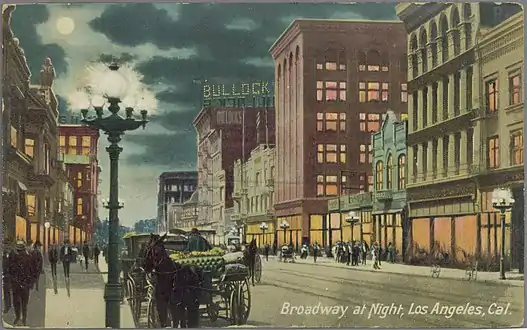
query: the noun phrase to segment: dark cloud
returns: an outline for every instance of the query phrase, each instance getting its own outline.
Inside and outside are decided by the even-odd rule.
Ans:
[[[140,145],[146,148],[145,154],[135,154],[125,157],[125,161],[130,164],[144,166],[169,165],[173,168],[187,168],[195,166],[196,160],[196,152],[195,148],[189,146],[195,145],[196,134],[184,134],[179,133],[175,134],[149,135],[131,135],[126,137],[127,141]]]
[[[16,37],[20,39],[20,44],[24,50],[32,75],[31,79],[34,84],[39,82],[39,73],[44,62],[45,57],[51,57],[58,77],[67,73],[68,66],[65,57],[65,53],[63,49],[56,44],[43,45],[41,39],[36,30],[38,24],[46,22],[49,18],[49,12],[45,5],[40,5],[32,4],[30,5],[18,5],[12,15],[11,26]]]
[[[154,55],[151,59],[138,65],[138,69],[144,76],[144,83],[152,85],[161,84],[171,85],[157,94],[158,99],[166,104],[183,104],[185,110],[171,109],[153,119],[165,128],[179,133],[175,142],[167,138],[153,135],[141,137],[141,143],[149,146],[145,155],[131,157],[129,161],[137,163],[147,162],[154,157],[156,163],[174,166],[175,162],[181,162],[181,157],[186,156],[195,161],[195,134],[191,122],[200,109],[201,97],[201,85],[198,81],[207,80],[214,83],[231,83],[255,80],[273,81],[273,66],[256,66],[246,62],[247,58],[270,59],[269,50],[271,45],[287,27],[293,18],[330,18],[337,14],[349,13],[350,17],[358,15],[366,19],[396,19],[394,4],[255,4],[203,4],[173,5],[180,10],[177,21],[173,19],[167,11],[156,7],[151,3],[110,5],[101,15],[89,22],[92,29],[103,34],[117,45],[132,46],[151,43],[162,49],[186,48],[195,50],[196,54],[188,58],[166,58]],[[241,22],[251,22],[247,29],[229,29],[228,25],[236,21]],[[168,150],[164,157],[159,154]]]

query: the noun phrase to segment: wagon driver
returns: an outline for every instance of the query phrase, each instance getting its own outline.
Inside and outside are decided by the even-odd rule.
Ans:
[[[211,247],[209,243],[202,237],[197,228],[192,228],[188,241],[188,251],[191,252],[197,251],[202,252],[211,250]]]

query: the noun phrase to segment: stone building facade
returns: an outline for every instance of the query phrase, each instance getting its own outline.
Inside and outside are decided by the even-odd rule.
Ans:
[[[481,235],[482,231],[480,181],[481,173],[489,173],[485,138],[489,113],[485,95],[494,93],[494,89],[484,90],[482,72],[483,66],[480,42],[508,18],[521,9],[518,5],[491,3],[401,3],[396,6],[397,14],[404,23],[408,32],[408,135],[407,139],[408,169],[407,198],[411,224],[409,238],[411,250],[441,251],[446,252],[456,261],[467,262],[481,256]],[[499,113],[494,103],[490,112]]]
[[[372,241],[380,243],[385,250],[390,242],[400,255],[405,252],[407,236],[403,234],[409,229],[406,220],[406,205],[407,161],[406,148],[407,121],[400,121],[392,111],[387,111],[383,124],[379,132],[372,134],[374,184],[373,195]]]

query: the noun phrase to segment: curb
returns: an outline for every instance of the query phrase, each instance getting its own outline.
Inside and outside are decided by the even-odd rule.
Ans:
[[[391,271],[382,270],[380,271],[371,269],[359,268],[353,268],[341,267],[334,265],[330,262],[326,263],[312,263],[296,262],[299,264],[304,264],[321,266],[334,268],[347,269],[358,271],[376,273],[381,273],[401,275],[409,275],[419,277],[423,277],[430,278],[432,275],[428,275],[416,273],[407,273]],[[516,281],[514,282],[501,282],[498,280],[479,280],[479,282],[488,283],[494,283],[499,285],[503,285],[521,287],[525,284],[524,280],[509,279],[508,281]],[[449,277],[442,277],[440,278],[445,279],[459,281],[466,281],[463,277],[459,278]]]

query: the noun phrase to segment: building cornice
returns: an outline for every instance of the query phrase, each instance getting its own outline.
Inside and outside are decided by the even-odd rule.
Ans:
[[[274,60],[283,52],[285,48],[289,46],[292,41],[300,34],[300,28],[298,20],[294,20],[282,34],[278,38],[273,44],[269,50],[269,51]]]
[[[397,15],[404,23],[407,32],[409,33],[415,30],[420,26],[427,22],[432,18],[447,8],[452,5],[449,3],[439,3],[403,3],[396,6]]]
[[[479,44],[480,54],[483,63],[486,63],[490,61],[495,60],[509,52],[523,45],[524,30],[523,19],[522,13],[518,13],[493,29],[483,36]]]

